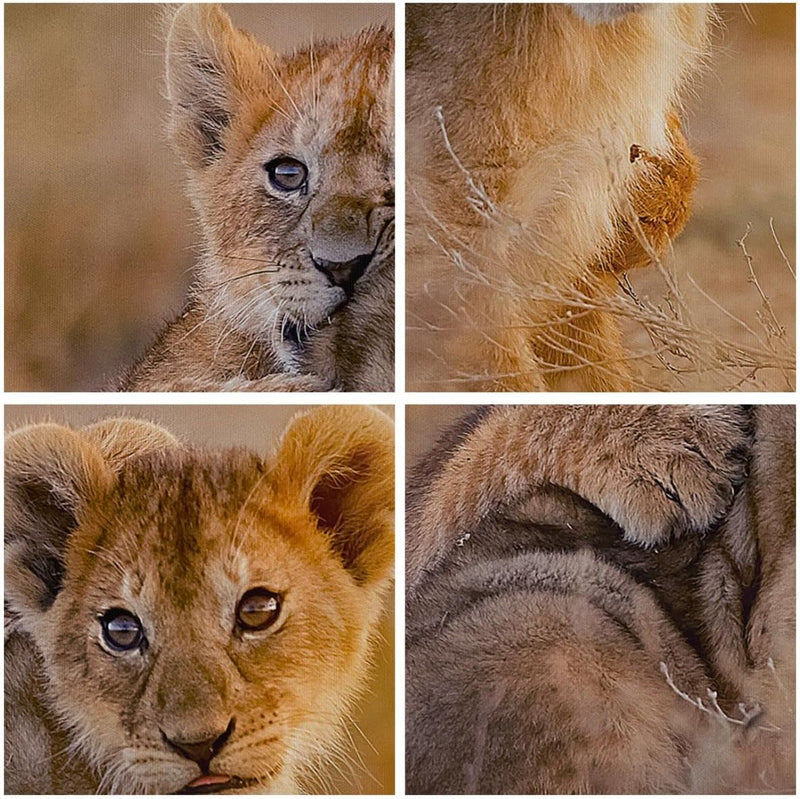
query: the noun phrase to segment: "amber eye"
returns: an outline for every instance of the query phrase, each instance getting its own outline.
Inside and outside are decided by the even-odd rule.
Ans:
[[[288,192],[306,189],[308,175],[308,169],[302,162],[290,157],[283,157],[272,160],[265,165],[270,183],[278,190]]]
[[[238,624],[244,631],[259,631],[267,629],[276,622],[280,614],[281,606],[281,596],[263,588],[254,588],[244,594],[238,605],[236,615]]]
[[[124,609],[112,608],[104,613],[100,619],[103,637],[109,647],[117,651],[129,651],[141,647],[146,641],[141,621],[134,615]]]

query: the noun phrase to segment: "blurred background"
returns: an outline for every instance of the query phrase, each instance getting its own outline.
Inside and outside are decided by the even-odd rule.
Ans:
[[[49,421],[78,427],[111,417],[142,418],[161,425],[187,443],[205,447],[221,447],[240,446],[265,455],[271,453],[293,415],[312,406],[143,406],[21,406],[5,405],[5,423],[7,432],[28,423]],[[325,782],[335,794],[394,794],[394,599],[390,596],[379,632],[379,641],[373,659],[373,666],[363,699],[358,704],[347,729],[352,746],[348,747],[350,760],[339,764],[340,773],[331,772],[331,779]],[[393,408],[378,406],[388,415],[393,416]]]
[[[191,208],[183,193],[183,173],[167,142],[164,125],[168,105],[163,98],[164,6],[156,4],[16,4],[4,5],[5,29],[5,389],[12,391],[65,391],[98,389],[146,348],[162,325],[181,309],[193,266],[197,240]],[[314,39],[349,34],[371,24],[393,25],[393,4],[224,4],[234,22],[277,50],[290,50]]]
[[[697,326],[742,345],[756,347],[753,331],[782,357],[794,359],[796,282],[774,238],[770,223],[787,258],[794,269],[796,224],[795,147],[795,5],[791,3],[717,4],[720,20],[708,66],[686,99],[685,133],[691,147],[700,160],[700,178],[694,198],[693,213],[669,260]],[[767,368],[734,373],[724,368],[704,373],[670,373],[655,359],[638,364],[640,380],[654,387],[669,390],[793,390],[795,374]],[[663,306],[664,284],[654,268],[630,271],[629,278],[638,295]],[[774,320],[750,276],[745,255],[737,243],[749,230],[745,245],[753,260],[753,270],[784,335],[768,336],[760,317],[768,324]],[[646,351],[649,342],[642,328],[629,324],[625,334],[632,351]]]

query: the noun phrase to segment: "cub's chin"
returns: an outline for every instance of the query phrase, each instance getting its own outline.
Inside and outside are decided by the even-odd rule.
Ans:
[[[288,303],[280,308],[280,298],[278,315],[275,323],[276,329],[280,331],[280,339],[288,343],[303,341],[316,330],[327,326],[335,316],[346,308],[350,298],[343,288],[337,287],[323,287],[312,297],[306,298],[302,303],[294,304]]]

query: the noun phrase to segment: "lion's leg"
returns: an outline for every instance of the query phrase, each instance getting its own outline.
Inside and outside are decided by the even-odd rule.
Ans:
[[[595,308],[610,300],[618,290],[616,276],[631,269],[650,265],[666,252],[673,238],[680,233],[690,215],[691,197],[697,178],[697,161],[682,134],[678,117],[671,112],[667,117],[670,148],[665,156],[655,156],[636,146],[631,148],[631,158],[644,162],[645,169],[629,192],[631,219],[621,218],[617,220],[614,240],[588,269],[583,280],[577,286],[575,307],[566,319],[567,310],[558,315],[558,321],[537,338],[533,348],[546,365],[545,372],[553,371],[547,382],[551,390],[626,391],[632,387],[619,325],[614,314],[601,310],[582,310],[580,299]]]
[[[737,487],[743,483],[749,449],[749,415],[734,406],[579,406],[497,406],[485,415],[446,459],[446,464],[426,476],[423,487],[409,503],[407,553],[407,586],[412,586],[446,557],[456,540],[490,514],[512,507],[538,486],[547,484],[563,486],[590,501],[620,525],[627,540],[649,549],[690,531],[703,534],[729,509]]]
[[[549,390],[598,391],[629,391],[632,387],[625,349],[622,343],[620,327],[615,316],[607,311],[595,309],[561,311],[556,322],[539,331],[532,343],[532,347],[543,363]],[[616,285],[612,275],[599,275],[588,284],[580,285],[579,294],[588,298],[591,305],[602,305],[603,297],[611,295]]]
[[[615,244],[603,255],[601,268],[619,273],[635,268],[650,265],[667,251],[672,241],[684,228],[691,214],[692,195],[698,178],[698,162],[683,136],[678,116],[671,111],[666,118],[670,148],[665,155],[652,154],[635,144],[631,148],[631,159],[642,162],[644,169],[629,193],[631,209],[636,219],[619,219]]]
[[[492,288],[474,287],[470,289],[466,306],[469,310],[462,322],[462,326],[452,340],[449,362],[456,365],[456,379],[462,381],[463,390],[478,391],[545,391],[548,387],[544,379],[540,362],[532,348],[526,319],[514,298],[497,292]]]

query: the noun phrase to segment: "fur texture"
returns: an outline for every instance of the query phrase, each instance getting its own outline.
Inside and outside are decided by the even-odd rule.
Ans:
[[[556,485],[574,492],[593,504],[622,528],[624,538],[640,546],[653,548],[689,532],[704,533],[727,511],[735,489],[744,480],[747,446],[745,414],[738,408],[711,406],[584,406],[498,406],[477,414],[474,426],[470,418],[462,422],[463,438],[451,432],[452,450],[440,461],[431,459],[412,476],[408,502],[409,526],[413,533],[407,540],[407,584],[413,589],[423,576],[445,559],[457,540],[497,509],[511,508],[541,486]],[[572,450],[580,453],[579,459],[564,456]]]
[[[407,537],[410,571],[407,616],[407,772],[409,793],[675,793],[792,792],[794,784],[794,407],[643,408],[496,408],[464,421],[417,471],[410,488]],[[651,530],[644,537],[636,519],[644,518]],[[438,534],[432,537],[426,524],[435,518]],[[428,546],[425,570],[418,567]]]
[[[570,3],[569,6],[574,12],[588,22],[595,24],[600,24],[611,23],[615,21],[626,14],[636,12],[641,10],[643,4],[639,3]]]
[[[293,54],[279,55],[233,27],[227,15],[215,5],[185,5],[172,20],[167,45],[167,90],[171,107],[170,136],[188,171],[190,197],[197,213],[204,246],[196,280],[183,313],[163,331],[150,351],[117,382],[120,390],[391,390],[393,383],[394,178],[393,37],[386,29],[366,30],[352,38],[314,44]],[[276,184],[269,166],[289,157],[308,171],[306,182],[289,191]]]
[[[6,442],[5,602],[10,621],[6,647],[5,790],[14,793],[174,793],[201,777],[216,778],[215,792],[284,793],[302,790],[304,775],[319,778],[339,744],[341,724],[363,685],[371,643],[391,576],[393,556],[393,454],[391,422],[378,411],[357,407],[326,407],[294,419],[273,457],[264,459],[245,451],[209,452],[183,447],[165,431],[145,423],[115,420],[82,430],[40,424],[11,433]],[[281,598],[276,622],[264,630],[250,631],[239,622],[242,598],[254,589],[266,589]],[[103,619],[116,608],[136,616],[144,629],[144,642],[132,650],[114,651],[103,631]],[[181,752],[202,742],[214,742],[197,758]]]
[[[576,14],[576,4],[407,5],[407,111],[409,341],[413,350],[433,353],[427,364],[410,360],[412,387],[478,390],[625,390],[629,384],[617,320],[602,310],[604,298],[617,289],[615,274],[654,261],[686,223],[697,165],[683,138],[677,114],[681,91],[708,46],[710,11],[706,5],[642,4],[641,9],[612,10],[613,24],[594,8]]]

